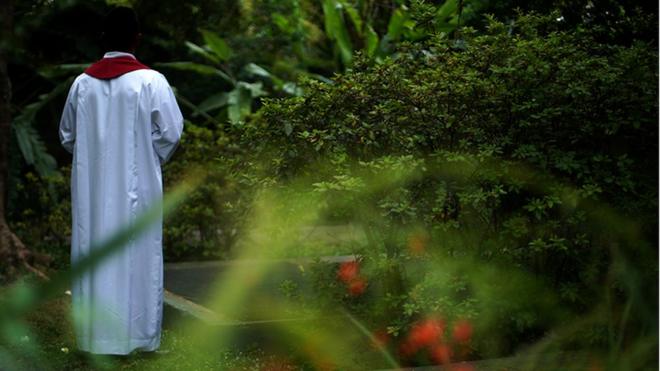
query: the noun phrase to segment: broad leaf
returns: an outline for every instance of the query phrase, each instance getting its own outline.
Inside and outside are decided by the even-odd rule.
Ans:
[[[285,92],[293,96],[300,96],[304,95],[304,90],[295,83],[293,82],[288,82],[284,84],[283,83],[282,90]]]
[[[19,148],[27,164],[34,166],[38,173],[42,176],[52,175],[57,172],[57,165],[55,159],[49,154],[47,149],[37,130],[32,125],[37,114],[43,107],[54,99],[67,91],[75,77],[74,75],[61,83],[48,93],[40,95],[37,101],[27,105],[23,109],[20,114],[15,117],[12,124],[12,128]],[[70,65],[60,65],[63,66],[72,66]]]
[[[291,23],[285,16],[280,13],[275,12],[277,13],[273,13],[271,17],[276,26],[282,31],[287,34],[292,34],[296,30],[292,27]]]
[[[346,12],[354,25],[359,35],[362,36],[363,32],[363,23],[361,18],[356,8],[355,8],[344,0],[342,0],[342,7]]]
[[[455,0],[447,0],[438,10],[436,14],[436,18],[437,24],[436,29],[442,32],[449,33],[455,30],[458,26],[460,14],[462,11],[464,17],[470,13],[469,9],[475,9],[471,7],[461,9],[459,5],[459,1]]]
[[[228,92],[223,92],[221,93],[215,94],[209,97],[200,103],[197,107],[197,112],[193,112],[193,117],[197,116],[201,113],[207,112],[216,109],[226,106],[228,103]]]
[[[377,33],[375,32],[371,26],[372,25],[368,25],[366,29],[366,39],[367,55],[371,57],[373,57],[376,53],[378,49],[379,42],[379,38]]]
[[[24,121],[13,122],[12,128],[16,136],[17,143],[25,161],[29,164],[34,164],[34,151],[32,145],[33,140],[30,138],[30,134]]]
[[[455,0],[446,0],[443,4],[437,11],[436,15],[438,21],[443,22],[443,23],[449,21],[449,19],[457,15],[458,6],[458,2]]]
[[[254,83],[250,83],[242,81],[241,81],[236,85],[249,91],[252,98],[269,95],[268,92],[263,89],[263,83],[260,81]]]
[[[400,8],[393,12],[388,25],[388,29],[387,34],[391,40],[395,40],[399,38],[403,30],[404,24],[407,18],[407,14]]]
[[[42,176],[48,176],[57,173],[56,166],[57,168],[56,160],[49,154],[45,145],[39,134],[33,126],[27,121],[16,121],[12,126],[20,150],[27,164],[34,166],[37,172]]]
[[[273,77],[270,72],[267,71],[267,70],[260,66],[254,63],[249,63],[243,67],[244,71],[250,74],[263,77],[271,78]]]
[[[283,127],[284,131],[287,136],[290,136],[293,130],[292,126],[290,122],[286,122]]]
[[[352,59],[353,48],[343,20],[342,11],[342,5],[335,0],[324,0],[323,5],[325,29],[327,34],[331,40],[335,41],[340,53],[341,58],[344,65],[349,65]]]
[[[281,89],[285,82],[278,77],[272,74],[264,68],[258,65],[253,63],[249,63],[243,67],[243,71],[248,74],[252,76],[257,76],[266,78],[270,79],[277,89]]]
[[[180,70],[190,71],[202,74],[211,75],[216,75],[220,77],[233,85],[235,84],[235,81],[224,72],[214,67],[202,64],[192,62],[184,61],[175,62],[158,63],[153,66],[159,67],[163,67],[172,68]]]
[[[201,30],[202,35],[207,47],[219,58],[224,61],[228,60],[232,56],[232,51],[230,47],[226,43],[223,39],[216,34],[210,31],[205,30]]]
[[[38,73],[45,78],[51,79],[71,74],[78,74],[82,73],[85,68],[89,66],[89,64],[62,64],[56,65],[46,66],[37,70]]]
[[[241,125],[244,117],[250,114],[251,110],[252,97],[249,90],[239,85],[234,89],[228,93],[228,118],[233,125]]]
[[[185,44],[189,49],[190,50],[196,54],[200,55],[212,62],[215,63],[220,63],[220,59],[216,56],[203,48],[191,42],[187,41],[186,40]]]

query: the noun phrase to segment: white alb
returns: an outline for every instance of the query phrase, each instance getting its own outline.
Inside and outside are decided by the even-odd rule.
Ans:
[[[102,80],[83,74],[77,77],[69,91],[59,128],[61,143],[73,156],[71,180],[72,220],[71,263],[75,264],[98,244],[133,222],[140,214],[162,201],[161,165],[168,160],[176,148],[183,129],[183,118],[172,90],[164,76],[157,71],[144,69],[130,72],[110,80]],[[98,354],[127,354],[134,350],[152,351],[160,346],[163,299],[162,214],[160,219],[114,254],[72,281],[72,299],[74,319],[74,328],[79,349]],[[113,52],[105,54],[105,58],[132,55],[127,53]]]

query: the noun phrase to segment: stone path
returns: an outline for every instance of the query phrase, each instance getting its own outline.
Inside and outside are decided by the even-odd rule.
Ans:
[[[233,325],[266,323],[277,321],[308,320],[297,318],[250,318],[249,310],[246,310],[246,318],[234,319],[228,318],[221,313],[217,313],[205,307],[204,303],[210,299],[213,284],[219,279],[223,279],[223,275],[231,268],[239,267],[246,269],[256,268],[261,264],[275,264],[269,270],[268,279],[258,283],[254,289],[258,292],[266,292],[272,295],[279,291],[278,285],[285,279],[289,279],[304,286],[303,278],[299,267],[304,266],[312,262],[313,258],[299,258],[297,259],[285,259],[265,261],[257,260],[244,260],[168,263],[165,267],[164,275],[165,297],[165,305],[187,316],[191,316],[211,325]],[[332,264],[353,260],[357,257],[351,255],[340,256],[320,257],[320,261]]]

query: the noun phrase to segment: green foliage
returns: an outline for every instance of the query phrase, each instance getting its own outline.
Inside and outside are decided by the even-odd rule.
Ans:
[[[12,192],[9,217],[11,227],[26,245],[33,249],[46,253],[52,257],[52,267],[58,269],[66,267],[70,264],[69,254],[70,250],[71,221],[70,186],[69,178],[70,168],[66,166],[60,173],[44,176],[29,172],[24,176],[22,182],[16,184]]]
[[[630,45],[634,40],[657,44],[657,30],[658,8],[655,3],[638,0],[515,0],[486,1],[480,9],[481,14],[491,14],[498,19],[509,22],[514,21],[518,13],[536,12],[542,14],[556,13],[556,20],[561,24],[562,30],[579,29],[590,34],[600,42],[617,45]],[[482,25],[480,19],[475,17],[468,23],[480,29]]]
[[[384,57],[394,52],[393,44],[404,40],[413,41],[423,39],[436,32],[450,33],[457,29],[460,25],[461,18],[474,16],[483,5],[483,1],[447,1],[441,6],[429,4],[422,0],[411,1],[409,6],[404,2],[397,2],[396,6],[392,8],[386,28],[382,31],[380,37],[375,26],[376,20],[372,18],[372,5],[377,6],[369,1],[361,1],[353,3],[343,0],[323,0],[324,27],[327,37],[336,46],[341,64],[347,68],[351,66],[355,49],[361,50],[365,55],[380,63]],[[361,48],[355,48],[354,44],[361,45]]]
[[[649,258],[655,244],[654,225],[657,218],[657,51],[642,42],[623,47],[597,43],[588,32],[562,30],[555,17],[528,16],[520,16],[511,27],[490,18],[485,36],[467,28],[462,31],[462,46],[441,34],[423,42],[402,44],[397,55],[373,66],[364,54],[358,53],[348,74],[336,76],[333,86],[305,78],[301,83],[308,95],[290,99],[267,99],[259,115],[249,125],[242,140],[245,145],[259,144],[255,156],[265,161],[266,174],[282,183],[301,177],[314,179],[313,191],[324,195],[326,221],[361,222],[370,238],[363,250],[368,256],[376,256],[374,264],[405,258],[406,231],[419,224],[431,233],[430,247],[450,256],[475,255],[480,259],[517,266],[547,282],[567,309],[578,315],[604,298],[600,284],[608,274],[615,255],[639,262]],[[524,306],[500,312],[513,322],[504,322],[514,347],[518,341],[537,337],[552,321]],[[376,276],[385,278],[386,292],[396,299],[383,313],[416,313],[419,302],[410,299],[400,261]],[[642,232],[622,245],[615,243],[610,224],[624,222],[595,222],[604,211],[592,208],[594,202],[605,202],[622,216],[640,222]],[[413,172],[412,179],[365,195],[361,191],[379,186],[366,182],[381,173],[390,176],[395,168]],[[384,315],[392,328],[404,328],[411,320]],[[641,281],[654,283],[656,270],[643,268]],[[447,307],[461,308],[463,301],[449,300]],[[441,286],[447,281],[438,277],[434,283]],[[623,299],[633,291],[617,292]],[[329,287],[320,291],[335,292],[337,288]],[[446,234],[464,237],[449,240]],[[636,246],[644,252],[641,261]],[[626,231],[625,223],[616,227]],[[644,311],[641,303],[635,310]]]
[[[542,172],[558,176],[583,188],[585,195],[614,200],[618,207],[627,208],[632,206],[620,198],[635,192],[647,192],[651,174],[640,160],[655,148],[655,121],[657,104],[654,91],[656,53],[641,43],[627,48],[601,45],[578,33],[552,31],[552,20],[525,17],[520,19],[513,35],[508,35],[505,25],[492,21],[489,28],[492,35],[476,36],[465,30],[467,50],[454,50],[451,40],[439,36],[427,44],[402,47],[407,53],[369,69],[362,58],[350,73],[338,77],[335,86],[308,80],[304,83],[312,92],[306,97],[287,100],[268,99],[259,119],[255,120],[246,139],[269,143],[262,150],[279,149],[280,156],[271,156],[273,169],[279,176],[314,171],[313,159],[344,154],[352,158],[367,160],[390,153],[440,157],[453,161],[463,161],[462,153],[474,154],[483,163],[495,158],[523,162]],[[495,189],[501,174],[483,174],[482,192]],[[510,184],[489,197],[502,198],[507,193],[519,189],[520,185]],[[547,207],[555,206],[546,200]]]
[[[241,215],[245,208],[238,198],[240,186],[233,181],[232,172],[236,171],[232,166],[231,158],[241,153],[230,142],[230,137],[218,130],[214,131],[194,124],[186,121],[180,145],[172,161],[163,168],[167,187],[184,181],[188,170],[197,167],[203,174],[205,181],[188,195],[187,199],[164,224],[164,234],[165,256],[166,260],[199,259],[219,259],[226,258],[228,250],[236,238],[238,225],[242,220]]]
[[[186,101],[187,105],[193,110],[192,116],[203,115],[210,119],[208,113],[221,109],[214,120],[222,122],[227,121],[233,125],[242,125],[246,117],[252,113],[253,107],[260,97],[270,95],[272,91],[281,91],[287,94],[299,95],[303,92],[291,82],[286,82],[271,73],[264,68],[254,63],[249,63],[243,66],[238,73],[230,70],[225,63],[232,58],[233,52],[223,38],[213,32],[206,30],[201,30],[205,44],[201,47],[189,41],[185,41],[190,52],[203,58],[206,64],[188,61],[170,62],[155,64],[159,67],[191,72],[213,78],[218,78],[224,83],[229,85],[228,91],[212,94],[196,105]],[[252,82],[240,79],[257,80]],[[179,95],[179,99],[186,99]]]
[[[47,150],[45,145],[38,132],[34,127],[34,122],[38,113],[53,100],[64,92],[70,85],[72,79],[70,78],[59,84],[51,92],[39,96],[36,102],[26,105],[18,115],[13,120],[12,127],[15,138],[24,160],[27,164],[33,166],[40,175],[44,177],[51,175],[57,172],[57,165],[55,159]],[[45,76],[50,76],[55,73],[54,69],[42,71]],[[62,66],[65,69],[69,66]]]
[[[349,65],[351,60],[353,47],[346,29],[344,23],[341,10],[344,6],[340,2],[333,0],[323,0],[323,8],[325,19],[325,31],[329,38],[336,43],[340,52],[341,59],[344,64]]]

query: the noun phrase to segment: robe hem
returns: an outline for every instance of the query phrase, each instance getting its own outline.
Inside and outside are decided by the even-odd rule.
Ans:
[[[158,349],[160,345],[160,335],[151,338],[139,339],[132,338],[127,341],[105,340],[99,340],[77,339],[77,346],[79,350],[95,354],[103,354],[126,355],[131,353],[136,350],[144,352],[154,351]],[[87,344],[91,346],[87,347],[82,344]]]

